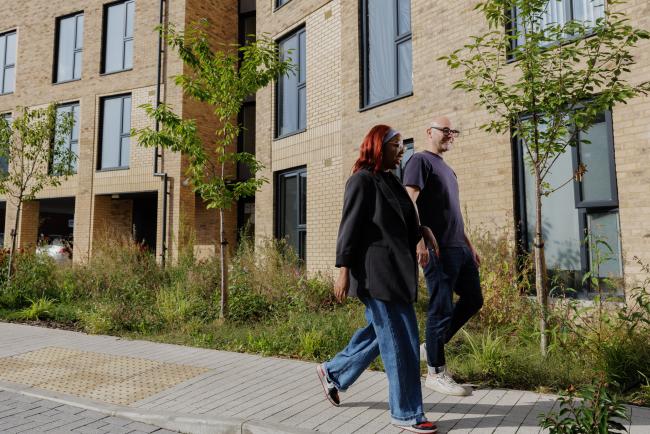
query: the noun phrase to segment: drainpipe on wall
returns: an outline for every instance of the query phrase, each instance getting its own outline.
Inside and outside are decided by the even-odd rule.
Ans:
[[[162,222],[161,262],[163,269],[166,265],[167,245],[167,217],[168,197],[169,193],[168,188],[168,174],[165,172],[159,172],[159,159],[163,158],[162,150],[155,146],[154,151],[154,162],[153,175],[161,178],[163,185],[163,199]],[[163,45],[163,38],[161,33],[159,33],[158,40],[157,69],[156,94],[156,108],[158,108],[161,102],[162,62],[162,57],[164,52]],[[161,29],[164,24],[164,12],[166,4],[166,0],[160,0],[159,5],[159,25]],[[155,131],[158,132],[160,128],[159,121],[155,121]]]

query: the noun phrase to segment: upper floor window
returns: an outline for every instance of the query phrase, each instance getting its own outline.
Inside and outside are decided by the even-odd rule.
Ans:
[[[104,52],[102,73],[108,73],[131,69],[133,66],[133,32],[134,24],[135,2],[132,0],[111,4],[105,7],[104,16]]]
[[[291,0],[276,0],[276,8],[278,8],[289,2]]]
[[[83,26],[84,16],[82,12],[71,16],[59,18],[57,21],[57,41],[56,64],[54,82],[62,82],[80,79],[81,77],[83,45]]]
[[[410,0],[363,0],[363,42],[362,46],[363,72],[363,107],[371,106],[400,97],[410,95],[412,91],[412,56]]]
[[[109,97],[102,99],[101,132],[100,153],[100,160],[98,166],[99,170],[110,169],[127,169],[129,164],[130,144],[131,114],[131,94],[118,96]]]
[[[563,26],[572,21],[582,22],[585,26],[589,27],[595,25],[597,20],[604,17],[605,11],[605,0],[549,0],[544,11],[536,25],[537,29],[543,29],[549,26],[554,25]],[[531,29],[523,29],[521,17],[515,12],[515,30],[519,33],[516,44],[521,45],[525,38],[526,31],[531,31]]]
[[[582,276],[589,271],[599,278],[617,279],[622,277],[622,262],[618,210],[618,202],[611,112],[605,112],[589,129],[578,132],[576,139],[577,145],[569,148],[558,157],[545,179],[548,184],[545,189],[554,192],[542,197],[542,231],[545,241],[545,253],[548,267],[574,289],[580,289]],[[521,233],[525,245],[530,249],[534,237],[535,223],[535,185],[530,165],[526,158],[526,145],[517,139],[516,147],[519,181],[519,199],[522,228]],[[587,172],[577,177],[577,170],[583,164]]]
[[[292,133],[301,131],[306,128],[306,33],[304,28],[279,41],[279,47],[281,59],[290,59],[296,67],[292,72],[279,78],[277,90],[277,136],[281,137]]]
[[[78,166],[79,144],[79,113],[80,107],[78,102],[62,105],[57,107],[57,121],[61,121],[64,116],[72,116],[74,122],[72,128],[64,139],[63,150],[71,153],[73,157],[70,163],[71,172],[76,173]],[[58,161],[54,161],[55,165]]]
[[[15,74],[16,52],[16,32],[12,31],[4,34],[0,34],[0,94],[5,94],[14,92],[15,88]]]

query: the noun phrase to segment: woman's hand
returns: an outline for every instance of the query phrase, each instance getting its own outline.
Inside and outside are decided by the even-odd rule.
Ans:
[[[438,244],[430,228],[426,226],[420,226],[421,233],[422,237],[422,241],[428,248],[433,249],[437,257],[439,257],[440,253]],[[418,243],[418,248],[420,245]]]
[[[347,298],[349,289],[349,271],[348,267],[341,267],[339,270],[339,275],[334,285],[334,294],[337,301],[341,303]]]

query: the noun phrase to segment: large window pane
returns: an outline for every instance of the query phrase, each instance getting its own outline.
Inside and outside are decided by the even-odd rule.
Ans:
[[[278,116],[278,136],[289,134],[306,128],[306,35],[304,29],[279,42],[279,48],[283,59],[290,59],[296,67],[295,70],[280,78],[278,84],[277,110]]]
[[[58,20],[58,40],[56,82],[61,82],[81,78],[81,68],[83,44],[83,15],[78,15]]]
[[[130,125],[131,96],[120,96],[103,99],[102,137],[100,169],[119,168],[123,168],[128,166],[130,150],[130,137],[129,139]]]
[[[107,16],[106,21],[104,72],[113,72],[132,68],[133,60],[133,42],[134,4],[133,0],[122,3],[113,5],[108,7],[106,11]]]
[[[73,172],[76,172],[78,165],[78,151],[79,129],[79,103],[74,103],[57,107],[57,121],[62,122],[66,116],[72,116],[74,121],[71,131],[63,139],[64,141],[63,150],[60,151],[67,150],[75,155],[71,163],[70,167]],[[62,160],[60,159],[61,155],[59,154],[54,162],[60,164]]]
[[[574,189],[570,182],[549,195],[542,198],[542,208],[543,212],[542,225],[542,233],[545,240],[545,251],[548,268],[560,270],[578,271],[582,269],[580,253],[582,243],[579,226],[579,213],[575,206]],[[530,171],[530,167],[527,162],[524,173],[527,232],[530,249],[534,240],[535,222],[535,189],[534,178]],[[546,180],[553,189],[565,184],[567,179],[571,179],[573,172],[571,152],[566,152],[558,158]]]
[[[591,143],[579,143],[579,153],[581,162],[586,166],[587,171],[584,175],[581,183],[582,201],[611,201],[615,199],[615,192],[613,186],[614,175],[612,172],[610,161],[610,150],[608,129],[606,121],[602,121],[593,125],[586,133],[582,133],[580,137]]]
[[[590,249],[590,253],[591,267],[598,277],[618,278],[622,276],[622,265],[619,232],[620,234],[618,212],[595,213],[588,214],[588,229],[591,236]]]
[[[394,15],[390,12],[393,8],[395,0],[368,0],[368,83],[369,87],[368,98],[368,103],[371,104],[388,99],[396,95],[395,86],[395,47],[394,43],[395,35]]]
[[[282,227],[282,234],[291,246],[298,247],[298,209],[299,201],[298,176],[284,177],[282,196],[283,200],[282,214],[284,218],[281,223]]]
[[[364,59],[365,63],[364,74],[364,105],[371,105],[394,98],[401,95],[406,95],[412,92],[412,55],[410,13],[410,0],[365,0],[364,34]]]

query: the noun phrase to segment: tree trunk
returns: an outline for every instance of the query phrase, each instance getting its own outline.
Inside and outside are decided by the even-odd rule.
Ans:
[[[227,244],[224,223],[224,212],[223,208],[219,208],[220,222],[220,272],[221,289],[220,317],[222,320],[226,318],[228,307],[228,284],[226,260],[227,248]]]
[[[9,256],[7,274],[7,282],[9,282],[11,278],[12,274],[12,270],[14,255],[15,255],[17,234],[21,209],[22,205],[22,200],[19,200],[17,208],[15,218],[14,227],[11,234],[12,242],[11,248]]]
[[[548,298],[547,271],[542,230],[542,190],[541,181],[539,178],[539,170],[536,169],[535,178],[536,180],[535,213],[534,260],[535,264],[535,285],[537,298],[540,308],[540,348],[541,354],[545,357],[548,351],[548,334],[547,336],[548,322],[547,316],[548,310]]]

